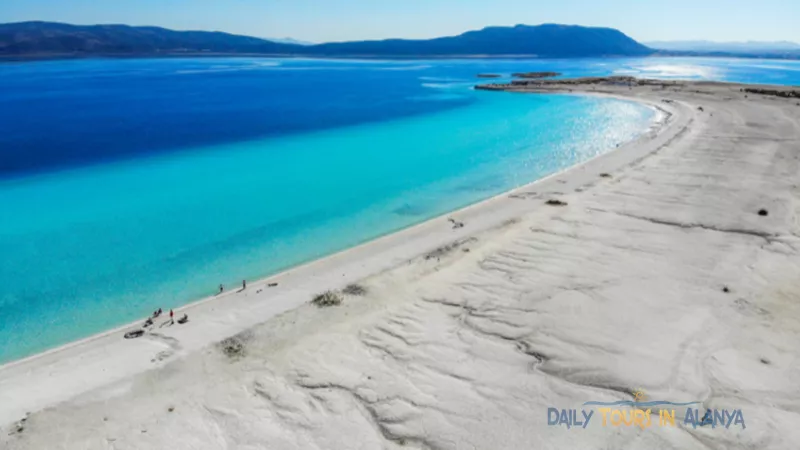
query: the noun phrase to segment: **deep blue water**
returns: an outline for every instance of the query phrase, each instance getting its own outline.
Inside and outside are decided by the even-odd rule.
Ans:
[[[800,84],[800,61],[667,58],[551,60],[469,60],[378,62],[236,58],[176,59],[54,61],[0,65],[0,177],[194,148],[204,146],[412,116],[466,106],[476,100],[468,95],[433,94],[431,88],[461,84],[465,87],[476,83],[475,74],[483,72],[509,74],[516,71],[555,70],[567,76],[626,74],[663,78],[707,79],[780,84]]]
[[[212,59],[92,60],[0,64],[0,254],[0,362],[18,358],[139,318],[158,307],[172,307],[212,293],[217,285],[266,275],[416,223],[518,186],[605,152],[643,131],[653,118],[653,110],[628,102],[571,96],[538,96],[472,91],[476,73],[557,70],[568,76],[632,73],[665,78],[697,78],[800,85],[800,63],[734,60],[664,59],[492,61],[342,61],[218,58]]]

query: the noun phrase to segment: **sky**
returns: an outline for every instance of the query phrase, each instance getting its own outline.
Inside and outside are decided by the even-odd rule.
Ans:
[[[562,23],[616,28],[642,42],[663,40],[768,41],[786,40],[800,43],[800,0],[605,0],[292,0],[0,0],[0,22],[39,20],[65,22],[77,24],[118,23],[133,25],[153,25],[182,30],[213,30],[262,37],[282,38],[286,37],[315,42],[391,38],[428,38],[455,34],[492,25],[507,26],[518,24]]]

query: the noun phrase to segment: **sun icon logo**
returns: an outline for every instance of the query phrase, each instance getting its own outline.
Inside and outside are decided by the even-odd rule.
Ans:
[[[646,394],[644,390],[640,388],[637,388],[632,394],[634,398],[634,402],[638,403],[642,402],[646,400]]]

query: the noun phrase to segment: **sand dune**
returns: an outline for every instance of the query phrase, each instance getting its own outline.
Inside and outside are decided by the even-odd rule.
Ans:
[[[121,330],[0,369],[0,397],[3,401],[1,448],[130,449],[141,448],[336,449],[417,448],[427,449],[796,448],[800,437],[800,241],[800,108],[795,101],[739,92],[741,86],[710,83],[681,83],[669,86],[568,85],[568,89],[635,98],[663,109],[666,122],[643,138],[577,168],[451,215],[466,225],[456,230],[444,217],[274,278],[281,284],[272,290],[254,284],[248,291],[190,307],[191,323],[184,327],[169,327],[138,341],[122,341]],[[747,427],[603,427],[598,416],[584,430],[548,425],[548,408],[581,409],[584,402],[630,400],[638,389],[651,399],[701,403],[698,408],[741,410]],[[320,308],[307,304],[311,294],[355,281],[368,289],[364,296],[345,296],[341,307]],[[567,88],[556,83],[534,89],[559,91]],[[553,198],[565,203],[559,207],[545,204]]]

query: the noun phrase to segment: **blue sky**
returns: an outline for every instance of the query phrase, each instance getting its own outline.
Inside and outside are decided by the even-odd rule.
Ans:
[[[265,37],[288,37],[319,42],[328,41],[396,37],[422,38],[456,34],[490,25],[536,24],[550,22],[615,27],[641,41],[699,39],[728,41],[757,40],[787,40],[800,42],[800,0],[632,0],[308,0],[0,0],[0,22],[43,20],[82,24],[103,23],[124,23],[134,25],[155,25],[178,29],[216,30]]]

